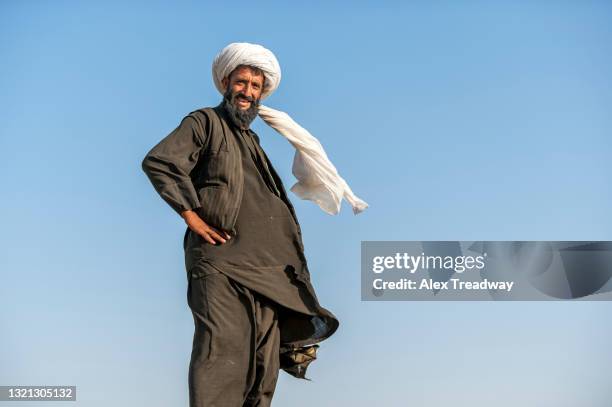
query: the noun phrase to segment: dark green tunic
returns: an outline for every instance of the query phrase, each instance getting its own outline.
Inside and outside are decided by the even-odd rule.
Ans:
[[[241,152],[244,175],[244,192],[235,226],[236,234],[225,243],[210,244],[197,234],[187,229],[185,241],[185,256],[187,269],[190,275],[206,274],[211,267],[243,285],[267,297],[282,306],[280,325],[281,335],[281,367],[290,374],[303,379],[308,363],[316,355],[316,346],[310,346],[325,339],[334,333],[338,326],[338,322],[334,315],[319,304],[310,279],[297,222],[289,208],[288,199],[282,181],[272,175],[271,164],[258,142],[257,137],[251,130],[241,130],[232,125],[233,134],[236,138]],[[296,273],[297,269],[304,273]],[[302,355],[305,351],[309,356]]]

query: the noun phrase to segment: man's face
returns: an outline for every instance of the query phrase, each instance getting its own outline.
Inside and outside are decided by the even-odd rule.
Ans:
[[[254,101],[258,101],[260,98],[264,83],[264,77],[262,73],[257,74],[251,68],[244,66],[234,69],[229,78],[224,78],[222,82],[226,89],[226,91],[230,91],[232,104],[237,108],[241,110],[245,110],[249,109]]]

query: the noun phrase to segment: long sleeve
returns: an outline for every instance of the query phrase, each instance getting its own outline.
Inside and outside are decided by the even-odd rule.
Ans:
[[[202,129],[193,117],[187,116],[181,122],[179,126],[150,150],[142,162],[142,168],[158,193],[171,208],[180,215],[183,211],[200,207],[199,197],[190,177],[190,173],[197,163],[200,152],[203,148],[205,135],[198,129]]]

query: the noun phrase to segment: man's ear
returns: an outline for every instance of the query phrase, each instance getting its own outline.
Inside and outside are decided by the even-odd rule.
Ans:
[[[228,87],[229,79],[226,77],[222,79],[222,83],[224,90],[224,92],[226,92]]]

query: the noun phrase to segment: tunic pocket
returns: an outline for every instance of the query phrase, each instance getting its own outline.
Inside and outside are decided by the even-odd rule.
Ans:
[[[226,185],[220,184],[216,184],[214,180],[208,180],[204,186],[199,189],[198,193],[201,207],[198,211],[201,218],[208,224],[216,228],[227,230],[231,230],[230,219],[234,209],[233,207],[234,203],[230,201],[230,192]]]
[[[197,173],[196,183],[198,186],[203,185],[227,185],[228,183],[229,155],[228,150],[219,150],[217,151],[210,151],[200,157],[198,164],[199,167]]]

